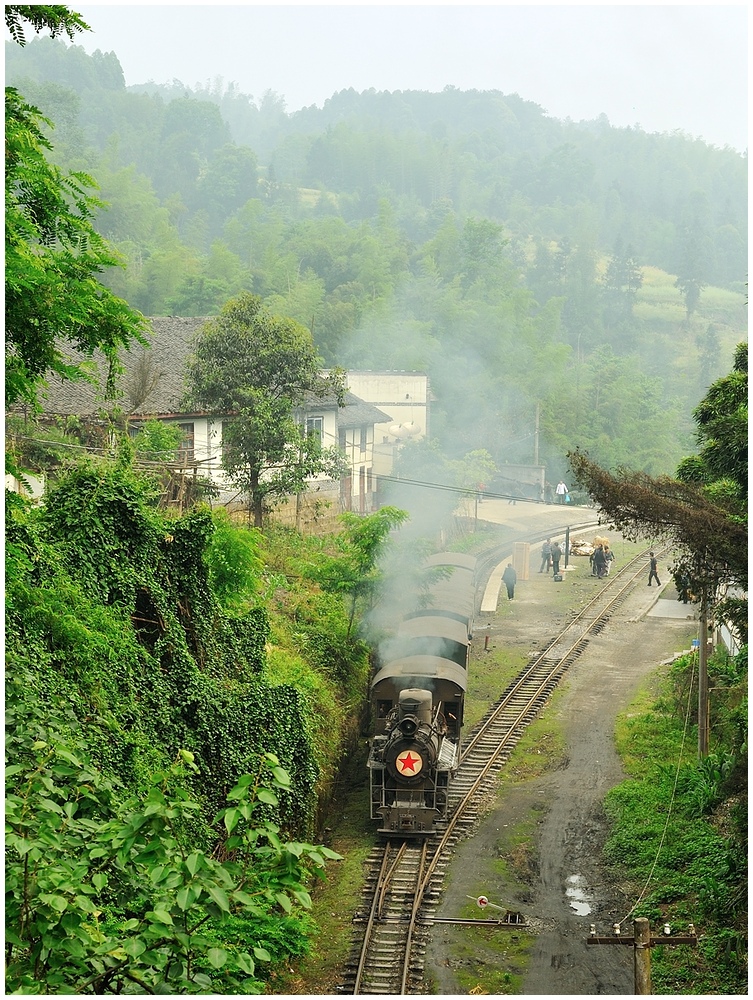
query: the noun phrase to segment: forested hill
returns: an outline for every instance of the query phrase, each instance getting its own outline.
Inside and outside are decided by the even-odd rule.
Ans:
[[[220,81],[192,89],[180,83],[126,87],[116,53],[87,55],[81,47],[40,37],[23,47],[6,44],[6,79],[54,121],[54,158],[63,168],[85,170],[96,178],[106,203],[97,226],[123,254],[129,267],[107,279],[112,288],[147,315],[209,315],[244,287],[259,293],[273,309],[308,325],[327,364],[427,370],[437,397],[435,431],[449,453],[486,448],[497,462],[531,461],[534,414],[540,413],[541,457],[557,476],[564,452],[578,444],[607,466],[623,462],[654,472],[669,472],[692,445],[689,413],[712,380],[728,368],[734,344],[745,338],[747,262],[747,157],[684,135],[647,134],[639,128],[613,128],[605,118],[590,122],[557,121],[518,95],[446,89],[442,93],[341,91],[319,107],[287,114],[283,98],[269,92],[257,101]]]

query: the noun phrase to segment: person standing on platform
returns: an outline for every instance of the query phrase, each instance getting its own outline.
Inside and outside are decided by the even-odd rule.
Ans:
[[[511,563],[508,564],[502,575],[502,579],[506,586],[509,601],[515,597],[514,596],[515,585],[517,580],[517,575]]]
[[[551,567],[551,539],[548,538],[542,545],[541,555],[542,557],[541,562],[541,566],[539,573],[548,572]]]
[[[553,574],[555,576],[559,574],[559,566],[562,555],[562,551],[559,543],[555,541],[551,547],[551,555]]]

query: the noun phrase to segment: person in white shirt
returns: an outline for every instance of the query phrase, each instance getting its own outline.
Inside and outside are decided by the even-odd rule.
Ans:
[[[557,502],[561,504],[565,504],[565,497],[568,492],[568,490],[564,482],[560,480],[556,488]]]

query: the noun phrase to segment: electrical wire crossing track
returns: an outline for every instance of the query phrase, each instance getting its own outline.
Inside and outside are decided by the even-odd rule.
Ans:
[[[338,994],[400,995],[425,993],[424,970],[425,951],[454,845],[472,832],[483,797],[494,788],[495,780],[527,726],[539,715],[563,676],[584,651],[590,636],[600,633],[616,609],[645,578],[647,555],[644,551],[604,580],[604,586],[576,613],[545,649],[534,657],[470,733],[450,790],[450,806],[446,823],[431,839],[422,842],[407,840],[375,847],[370,856],[362,907],[354,917],[354,943]],[[526,926],[525,918],[519,913],[506,913],[504,919],[482,922]]]

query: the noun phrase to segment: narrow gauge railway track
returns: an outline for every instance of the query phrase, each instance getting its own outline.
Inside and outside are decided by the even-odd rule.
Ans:
[[[572,614],[569,622],[541,653],[537,654],[472,730],[450,790],[450,813],[445,828],[430,840],[394,842],[375,848],[369,860],[370,870],[364,892],[364,905],[354,919],[354,925],[363,927],[363,934],[353,953],[338,992],[348,994],[393,994],[422,993],[425,947],[447,867],[455,844],[470,833],[477,819],[480,804],[529,723],[538,716],[566,671],[585,650],[590,635],[599,634],[615,611],[645,575],[647,552],[642,552],[603,581],[604,585],[584,607]],[[525,922],[519,914],[510,914],[510,922],[519,926]]]
[[[372,854],[372,873],[366,888],[371,900],[367,913],[356,915],[356,920],[365,924],[364,935],[351,983],[343,985],[342,991],[355,994],[407,994],[410,986],[420,982],[423,969],[421,961],[417,976],[411,984],[411,965],[417,950],[416,930],[419,910],[423,899],[429,842],[411,843],[404,841],[397,844],[389,843]]]
[[[541,711],[566,671],[584,651],[590,637],[602,631],[611,616],[634,589],[637,579],[645,576],[647,552],[641,552],[614,574],[604,578],[604,584],[587,604],[572,614],[568,623],[543,651],[534,657],[472,731],[464,749],[459,769],[453,781],[450,797],[451,815],[442,839],[452,832],[458,836],[468,831],[475,821],[479,801],[521,737],[525,728]]]

